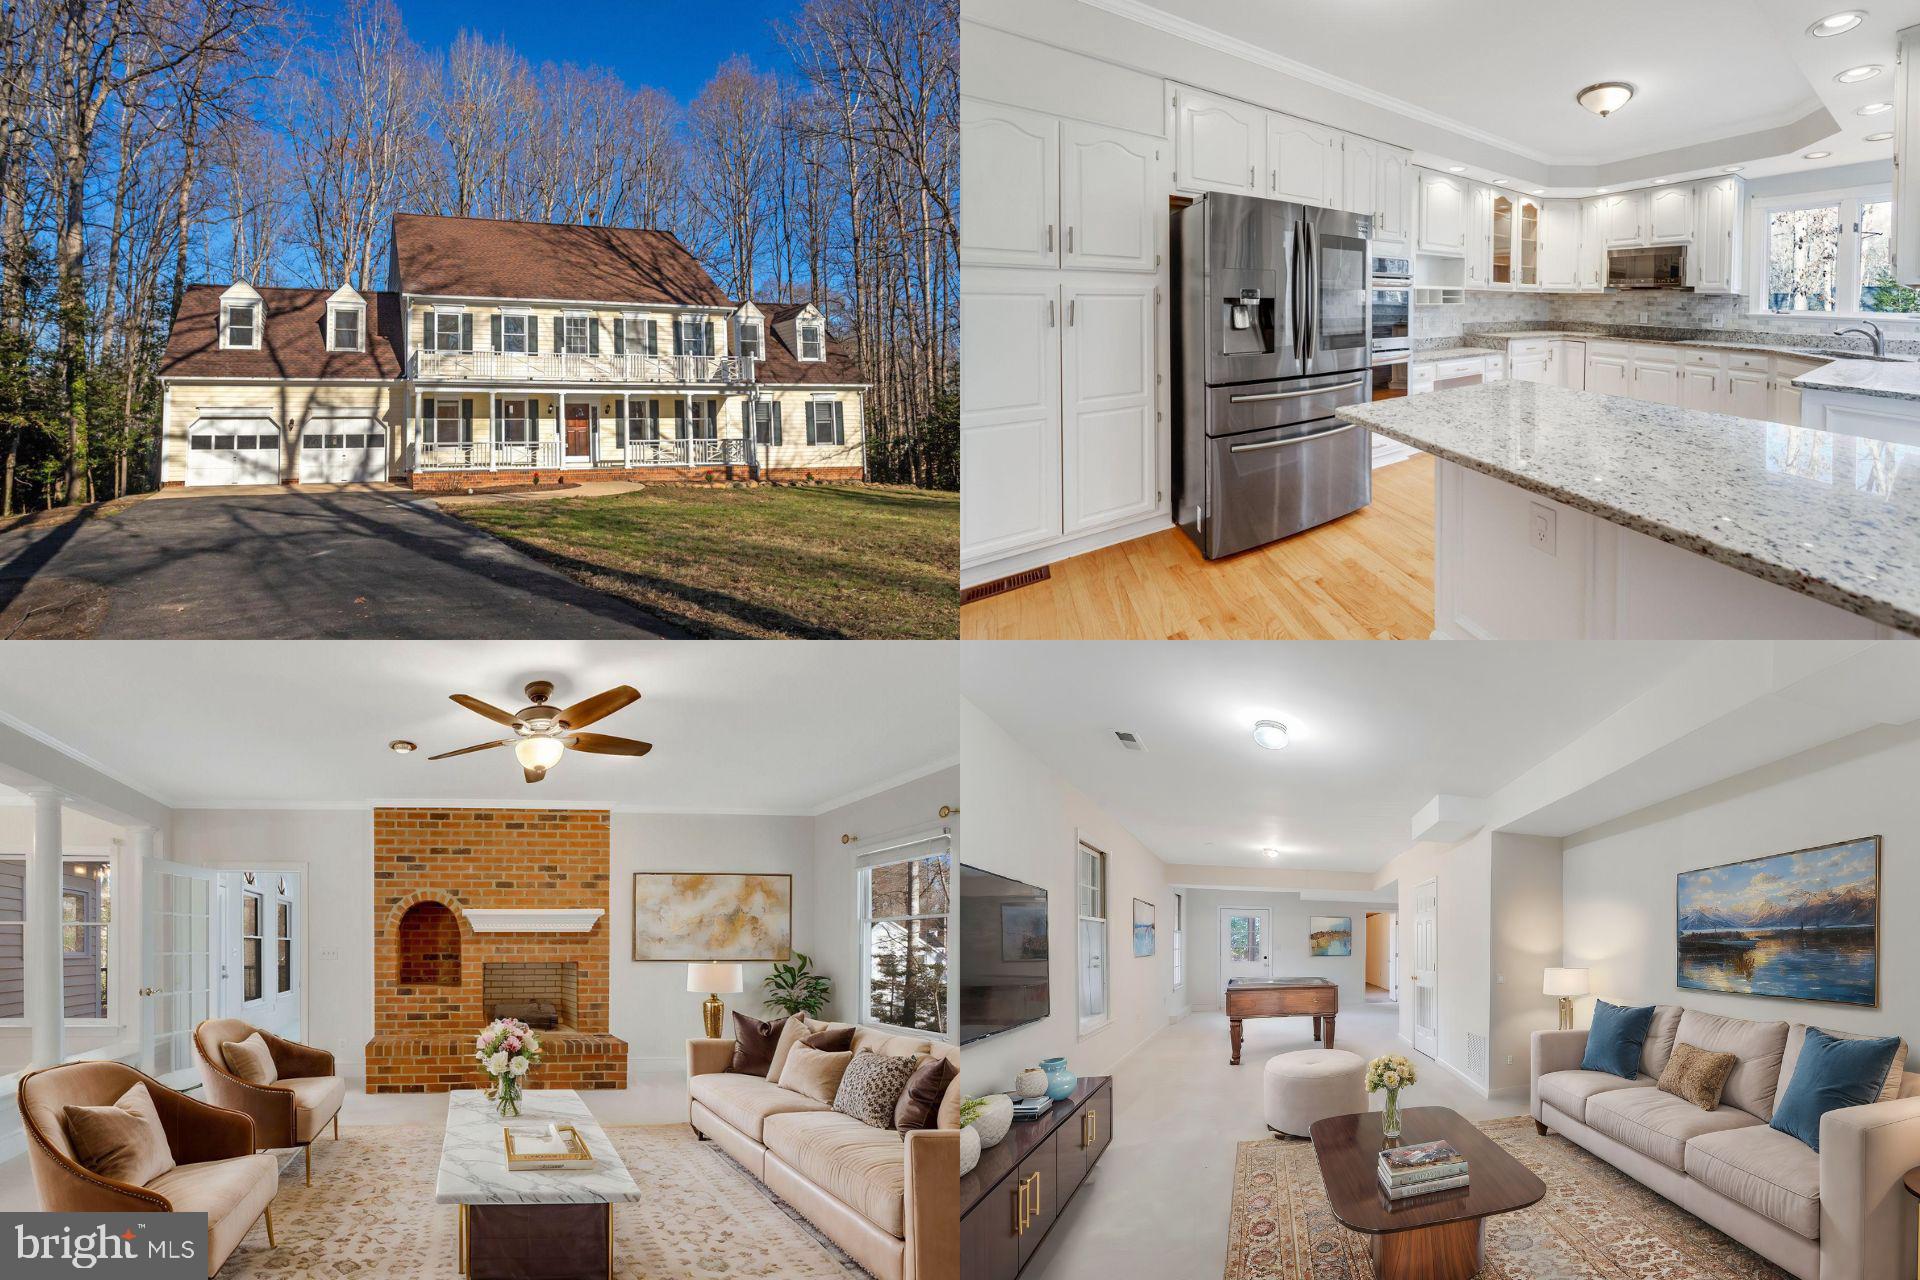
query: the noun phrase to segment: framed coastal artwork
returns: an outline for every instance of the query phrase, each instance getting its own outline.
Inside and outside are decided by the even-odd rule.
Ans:
[[[792,877],[788,874],[677,872],[638,872],[633,875],[633,959],[637,961],[788,961],[792,956]]]
[[[1309,916],[1309,954],[1313,957],[1344,957],[1352,955],[1352,921],[1350,916]]]
[[[1132,899],[1133,911],[1133,954],[1137,957],[1147,957],[1155,954],[1155,904],[1137,899]]]
[[[1880,837],[1875,836],[1679,873],[1676,892],[1676,985],[1681,988],[1878,1008]]]

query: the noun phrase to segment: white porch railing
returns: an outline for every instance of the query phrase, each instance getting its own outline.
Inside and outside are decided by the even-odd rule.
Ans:
[[[513,382],[595,382],[661,384],[737,384],[747,381],[749,361],[738,356],[546,353],[531,355],[485,351],[464,352],[419,350],[410,354],[409,378],[419,381],[482,380]]]
[[[531,443],[513,443],[478,440],[470,442],[418,442],[408,450],[411,469],[423,471],[452,470],[518,470],[592,467],[599,468],[746,465],[751,461],[749,442],[736,438],[634,440],[590,460],[562,456],[560,439],[549,439]]]
[[[707,439],[635,440],[596,460],[595,466],[681,466],[744,465],[750,461],[747,442],[739,438]]]
[[[483,439],[467,442],[419,441],[411,447],[411,465],[414,470],[482,470],[556,468],[560,465],[560,441],[551,439],[534,442],[499,442]]]

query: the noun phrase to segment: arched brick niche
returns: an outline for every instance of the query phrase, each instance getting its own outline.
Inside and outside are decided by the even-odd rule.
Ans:
[[[458,919],[446,905],[437,901],[423,900],[409,907],[399,920],[397,928],[398,984],[403,987],[458,987],[461,982],[461,931]]]

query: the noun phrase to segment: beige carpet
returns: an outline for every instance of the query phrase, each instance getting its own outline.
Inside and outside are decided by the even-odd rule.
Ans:
[[[1560,1136],[1537,1136],[1528,1116],[1481,1123],[1479,1127],[1544,1181],[1548,1194],[1533,1207],[1487,1220],[1486,1261],[1480,1280],[1791,1280],[1784,1272]],[[1373,1276],[1366,1236],[1347,1230],[1332,1217],[1310,1142],[1267,1139],[1238,1144],[1225,1280],[1364,1280]]]
[[[456,1277],[456,1209],[432,1201],[443,1133],[433,1126],[343,1126],[341,1140],[315,1143],[313,1187],[302,1185],[303,1163],[296,1158],[283,1172],[273,1209],[277,1245],[269,1249],[264,1229],[257,1224],[221,1270],[222,1280],[276,1277]],[[622,1280],[857,1280],[866,1274],[712,1144],[698,1142],[686,1125],[610,1126],[606,1130],[648,1200],[615,1206],[615,1276]]]

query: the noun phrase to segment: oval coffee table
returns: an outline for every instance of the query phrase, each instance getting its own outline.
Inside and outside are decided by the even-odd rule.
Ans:
[[[1389,1142],[1381,1136],[1381,1112],[1373,1111],[1321,1119],[1311,1126],[1310,1134],[1332,1212],[1344,1226],[1370,1236],[1373,1265],[1380,1280],[1467,1280],[1481,1269],[1484,1219],[1492,1215],[1520,1210],[1539,1201],[1547,1190],[1539,1178],[1466,1119],[1445,1107],[1403,1108],[1401,1136]],[[1382,1149],[1437,1140],[1449,1140],[1468,1161],[1470,1185],[1396,1201],[1388,1199],[1377,1178],[1377,1159]]]

